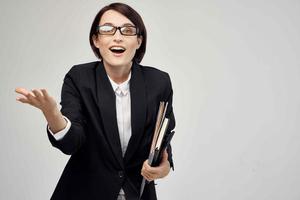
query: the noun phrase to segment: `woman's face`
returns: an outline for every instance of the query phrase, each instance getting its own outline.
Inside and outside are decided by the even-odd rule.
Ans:
[[[130,67],[132,63],[132,60],[135,54],[136,50],[141,46],[142,38],[137,37],[137,35],[131,36],[126,36],[121,34],[119,28],[114,35],[102,35],[98,34],[98,36],[93,38],[94,44],[98,48],[103,60],[104,64],[111,67]],[[99,23],[100,26],[107,25],[111,25],[116,27],[120,27],[128,25],[134,25],[128,18],[116,11],[112,10],[107,10],[102,16]],[[122,53],[114,51],[116,49],[126,49]]]

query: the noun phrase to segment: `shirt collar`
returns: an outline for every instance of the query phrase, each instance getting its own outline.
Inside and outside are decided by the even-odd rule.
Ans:
[[[127,80],[119,84],[118,84],[112,80],[109,76],[110,75],[107,75],[112,86],[115,93],[117,93],[119,95],[124,94],[122,95],[127,95],[127,94],[129,91],[129,84],[131,76],[131,71],[128,76]]]

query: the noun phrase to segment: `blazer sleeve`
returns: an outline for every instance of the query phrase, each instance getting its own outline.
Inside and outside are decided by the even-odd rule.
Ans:
[[[168,131],[170,132],[175,129],[175,119],[173,109],[173,91],[171,81],[169,76],[167,73],[167,87],[166,92],[167,96],[166,100],[168,103],[168,105],[166,113],[166,117],[170,119],[169,124]],[[167,148],[168,158],[168,162],[169,160],[170,165],[174,172],[174,163],[173,161],[172,148],[170,143]]]
[[[78,87],[76,87],[76,83],[78,82],[76,74],[73,73],[73,67],[65,76],[62,88],[61,97],[61,113],[68,118],[71,122],[71,126],[65,135],[61,140],[56,140],[47,128],[48,137],[52,145],[53,146],[61,150],[64,154],[70,155],[77,151],[82,145],[85,142],[86,138],[85,134],[86,118],[84,114],[84,107],[82,101],[81,96],[79,92]]]

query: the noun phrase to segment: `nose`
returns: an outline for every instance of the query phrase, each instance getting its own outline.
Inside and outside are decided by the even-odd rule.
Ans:
[[[116,42],[120,42],[123,41],[123,36],[120,31],[119,28],[115,33],[113,37],[115,37],[112,39]]]

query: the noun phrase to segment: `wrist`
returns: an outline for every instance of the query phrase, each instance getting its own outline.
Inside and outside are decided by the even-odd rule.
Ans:
[[[56,105],[55,107],[54,107],[50,109],[43,109],[42,111],[46,118],[52,118],[57,116],[61,113],[60,112],[57,107]]]

